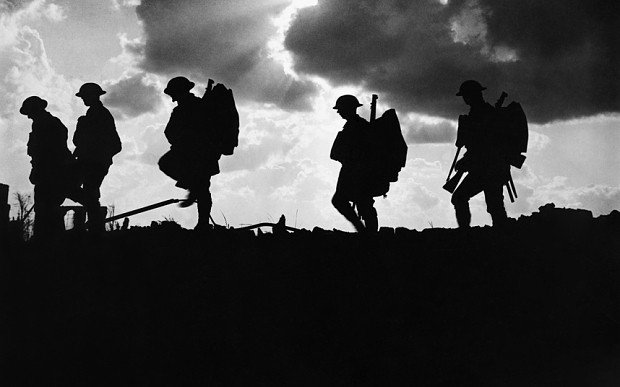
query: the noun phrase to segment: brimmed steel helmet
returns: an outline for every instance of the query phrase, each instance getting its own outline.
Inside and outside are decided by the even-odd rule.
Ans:
[[[332,109],[337,109],[351,107],[356,107],[363,106],[361,105],[356,97],[352,95],[341,95],[337,100],[335,105]]]
[[[79,97],[92,96],[98,96],[102,95],[106,93],[98,84],[89,82],[82,85],[79,90],[77,94],[75,95]]]
[[[27,115],[32,112],[37,111],[43,110],[47,107],[48,103],[44,100],[37,96],[30,96],[24,100],[21,107],[19,111],[22,115]]]
[[[196,85],[187,79],[187,78],[182,76],[178,76],[171,79],[164,90],[164,93],[169,95],[181,92],[183,93],[188,92]]]
[[[474,80],[467,80],[462,83],[456,96],[461,96],[470,94],[482,91],[482,90],[486,90],[486,87],[484,87],[478,82]]]

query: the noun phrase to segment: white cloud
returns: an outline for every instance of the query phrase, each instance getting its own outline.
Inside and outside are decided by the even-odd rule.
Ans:
[[[122,50],[121,54],[110,59],[110,62],[116,64],[129,68],[133,68],[137,67],[138,62],[143,55],[144,44],[143,38],[139,36],[133,39],[128,38],[127,33],[120,33],[117,35]]]
[[[125,7],[129,8],[138,6],[140,4],[140,0],[111,0],[111,5],[113,10],[118,11],[122,8]]]
[[[586,209],[592,211],[594,216],[605,215],[615,209],[620,209],[620,187],[612,187],[600,184],[583,187],[576,187],[568,185],[566,177],[554,177],[547,184],[537,187],[531,199],[533,206],[537,207],[544,204],[552,202],[558,207],[562,207]]]
[[[412,159],[408,159],[405,167],[407,171],[415,177],[425,177],[427,178],[432,177],[443,176],[443,169],[441,163],[437,161],[430,162],[422,158],[417,157]]]
[[[576,190],[576,195],[578,202],[579,208],[589,209],[597,216],[603,214],[605,215],[610,213],[611,211],[620,209],[620,187],[612,187],[598,184],[600,185],[591,185],[586,187],[582,187]]]
[[[22,28],[25,23],[39,19],[43,17],[55,22],[60,22],[66,18],[66,14],[63,7],[53,3],[47,3],[46,0],[35,0],[30,2],[25,2],[15,5],[10,2],[2,1],[0,4],[0,50],[1,50],[15,43]]]
[[[48,19],[54,22],[59,22],[64,20],[67,18],[66,13],[63,7],[53,3],[47,4],[47,6],[43,8],[43,15]]]
[[[283,214],[287,217],[289,226],[293,224],[294,216],[298,215],[298,227],[312,228],[316,225],[324,225],[330,222],[321,211],[329,204],[329,198],[333,189],[332,184],[322,172],[319,165],[313,161],[306,159],[302,160],[271,163],[251,171],[239,171],[221,174],[212,178],[213,187],[212,191],[214,200],[214,216],[220,212],[224,213],[229,223],[236,225],[275,221]]]
[[[424,144],[429,143],[453,143],[456,137],[456,126],[454,122],[448,120],[440,119],[431,120],[425,119],[416,115],[408,115],[403,121],[403,127],[407,127],[405,138],[408,143]]]
[[[549,137],[530,128],[529,130],[528,147],[528,152],[538,152],[542,151],[546,147],[547,147],[550,141]]]

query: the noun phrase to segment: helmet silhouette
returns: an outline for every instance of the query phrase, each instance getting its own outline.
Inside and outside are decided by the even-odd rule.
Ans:
[[[24,100],[21,107],[19,111],[22,115],[27,115],[32,112],[44,110],[48,105],[47,101],[44,100],[37,96],[30,96]]]
[[[82,85],[79,90],[77,94],[75,95],[79,97],[92,96],[98,96],[102,95],[106,93],[98,84],[89,82]]]
[[[474,80],[467,80],[462,83],[456,96],[460,96],[467,95],[485,90],[486,90],[486,87],[484,87],[478,82]]]
[[[341,95],[337,100],[335,105],[332,109],[337,109],[351,107],[356,107],[363,106],[361,105],[356,97],[352,95]]]
[[[171,79],[164,90],[164,93],[169,95],[174,94],[180,92],[185,93],[183,92],[188,92],[196,85],[185,77],[179,76]]]

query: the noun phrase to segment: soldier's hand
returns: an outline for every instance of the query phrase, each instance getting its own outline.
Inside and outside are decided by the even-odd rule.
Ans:
[[[467,160],[463,157],[456,162],[455,166],[455,170],[460,171],[467,171],[468,165]]]

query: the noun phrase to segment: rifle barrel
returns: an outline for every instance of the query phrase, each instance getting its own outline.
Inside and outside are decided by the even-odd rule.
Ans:
[[[378,97],[377,93],[372,95],[371,104],[371,109],[370,122],[371,122],[375,121],[376,117],[376,105]]]
[[[150,205],[130,211],[117,215],[105,219],[104,222],[105,223],[117,220],[126,217],[130,216],[144,212],[161,207],[171,204],[180,202],[182,199],[170,199]]]
[[[509,177],[509,182],[510,188],[511,188],[515,198],[518,198],[516,188],[514,182],[512,178],[512,176]]]
[[[449,181],[456,164],[461,148],[462,147],[458,147],[452,164],[448,175],[446,181],[447,182]]]

